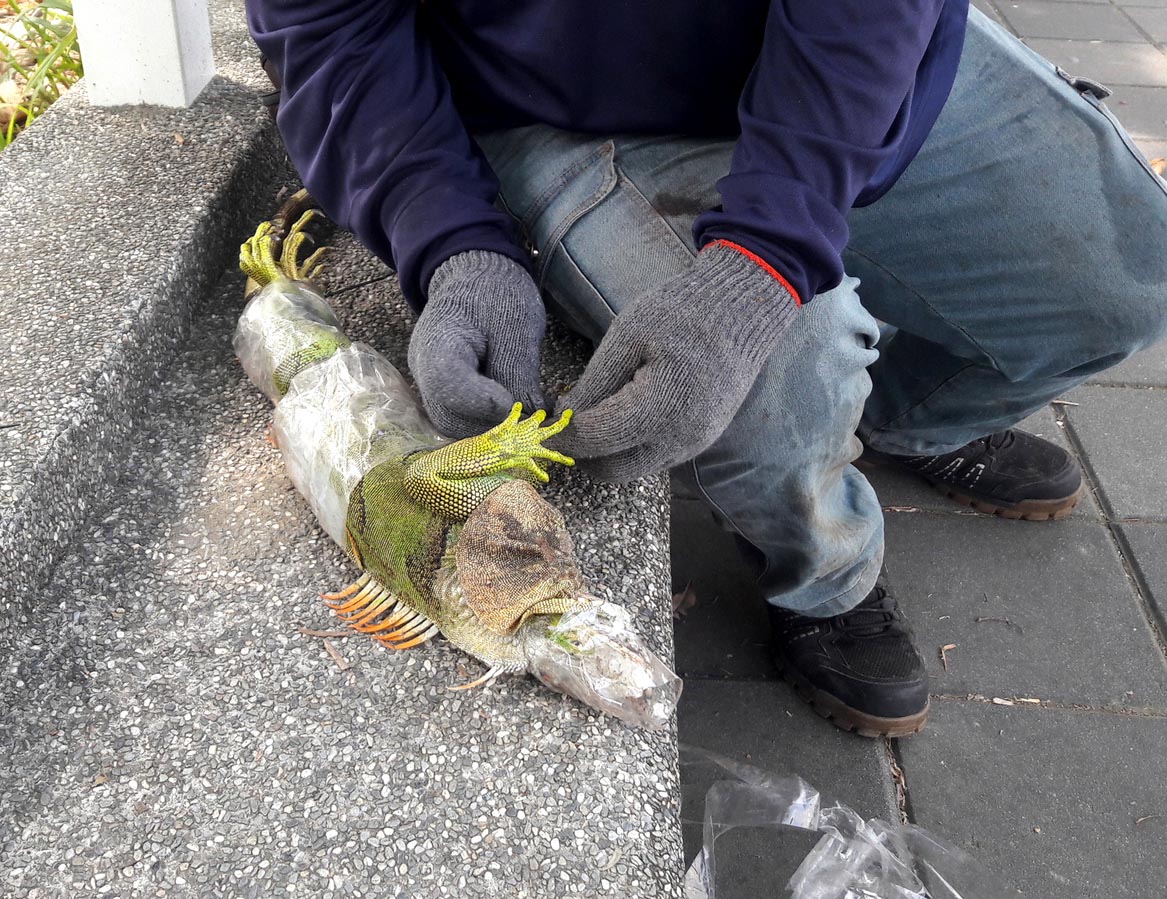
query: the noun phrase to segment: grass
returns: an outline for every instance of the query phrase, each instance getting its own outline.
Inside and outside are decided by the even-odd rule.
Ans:
[[[5,147],[81,77],[83,73],[71,0],[0,0],[0,150]]]

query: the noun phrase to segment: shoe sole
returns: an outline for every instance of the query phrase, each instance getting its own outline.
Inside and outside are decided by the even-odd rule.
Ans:
[[[1013,504],[1009,504],[970,493],[963,492],[942,481],[895,464],[869,459],[861,459],[861,467],[878,468],[891,468],[919,478],[954,502],[982,513],[1013,520],[1040,521],[1065,519],[1071,515],[1084,494],[1086,485],[1082,482],[1074,493],[1065,497],[1048,500],[1028,500]]]
[[[908,716],[893,718],[874,716],[849,706],[830,694],[815,687],[793,668],[785,664],[782,658],[775,652],[774,660],[782,680],[792,687],[801,699],[807,702],[815,713],[829,721],[841,730],[870,738],[886,737],[890,738],[911,736],[920,732],[926,724],[930,711],[930,700],[919,713]]]
[[[1033,521],[1061,520],[1070,516],[1086,491],[1083,482],[1074,493],[1064,498],[1048,500],[1028,500],[1014,504],[1005,504],[959,491],[940,481],[924,476],[920,476],[934,488],[952,501],[980,512],[1008,519]]]

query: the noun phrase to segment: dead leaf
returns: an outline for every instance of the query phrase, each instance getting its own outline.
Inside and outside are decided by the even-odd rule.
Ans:
[[[984,616],[975,618],[975,623],[994,622],[1001,623],[1011,628],[1016,630],[1019,634],[1023,634],[1023,629],[1018,625],[1014,623],[1007,617]]]
[[[92,786],[98,786],[103,785],[109,781],[109,776],[103,773],[98,775],[94,780]]]
[[[325,649],[337,665],[342,672],[349,670],[352,666],[335,648],[328,639],[324,639],[323,645]]]
[[[949,643],[941,647],[939,653],[941,661],[945,671],[948,671],[948,663],[947,654],[948,652],[957,648],[957,644],[953,643]]]
[[[184,146],[185,142],[184,136],[180,133],[174,133],[174,140],[176,144],[180,147]]]
[[[1149,165],[1156,174],[1162,177],[1167,173],[1167,158],[1163,157],[1158,157],[1149,161]]]
[[[689,610],[695,607],[697,603],[697,595],[690,581],[683,590],[679,593],[674,594],[672,598],[672,605],[673,617],[678,620],[683,619]]]

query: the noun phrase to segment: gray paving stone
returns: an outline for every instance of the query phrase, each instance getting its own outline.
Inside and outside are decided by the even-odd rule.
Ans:
[[[1167,42],[1167,4],[1159,8],[1124,5],[1125,12],[1158,43]]]
[[[1036,523],[905,513],[888,515],[887,566],[903,608],[913,628],[930,675],[933,693],[1033,698],[1094,706],[1167,709],[1167,669],[1104,526],[1075,522]],[[948,644],[948,669],[944,670],[939,651]]]
[[[900,744],[913,820],[1008,876],[1027,896],[1064,899],[1162,896],[1167,876],[1167,756],[1161,751],[1167,736],[1167,720],[1070,711],[1000,707],[978,703],[939,703],[924,733]]]
[[[1136,138],[1134,142],[1145,158],[1149,160],[1154,160],[1160,158],[1167,157],[1167,140],[1138,139]]]
[[[1109,107],[1133,138],[1139,141],[1153,141],[1167,138],[1167,88],[1157,87],[1118,86],[1106,102]]]
[[[1008,24],[1023,38],[1045,38],[1144,42],[1145,38],[1126,16],[1114,6],[1060,2],[1052,0],[1000,0],[997,5]]]
[[[1109,85],[1167,86],[1167,56],[1152,45],[1109,41],[1087,42],[1033,38],[1026,41],[1034,50],[1073,74],[1092,78]]]
[[[896,816],[893,790],[881,742],[845,734],[818,717],[782,683],[750,681],[690,679],[687,683],[679,710],[679,734],[683,745],[697,746],[777,774],[796,774],[823,793],[849,804],[868,817]],[[755,899],[786,894],[780,889],[815,842],[812,836],[761,829],[743,829],[724,836],[717,841],[719,899]],[[705,793],[714,781],[725,777],[710,769],[686,764],[682,766],[682,818],[687,864],[698,853],[701,842],[701,812]]]
[[[1161,622],[1167,620],[1167,524],[1120,524],[1119,529],[1128,549],[1130,558],[1149,592],[1149,598],[1157,610]]]
[[[1140,352],[1123,362],[1091,379],[1091,383],[1116,385],[1131,384],[1150,386],[1167,386],[1167,342],[1158,344]]]
[[[862,462],[858,465],[874,487],[881,504],[888,511],[919,510],[986,517],[956,503],[915,475]],[[1045,407],[1018,424],[1018,428],[1048,440],[1064,448],[1073,451],[1051,407]],[[1072,519],[1095,520],[1101,518],[1101,512],[1092,495],[1087,493],[1071,515]]]
[[[767,644],[769,625],[763,598],[731,535],[721,529],[700,501],[674,498],[672,504],[671,549],[673,589],[679,593],[689,586],[696,597],[696,605],[682,611],[682,616],[674,622],[677,667],[682,676],[771,678],[777,675],[769,657]]]
[[[1066,414],[1100,483],[1104,501],[1109,503],[1116,518],[1167,519],[1167,470],[1160,464],[1167,441],[1167,391],[1153,388],[1115,388],[1094,386],[1074,390],[1069,398],[1080,403],[1078,407],[1067,407]]]
[[[994,6],[987,0],[972,0],[971,5],[999,24],[1008,27],[1008,25]]]

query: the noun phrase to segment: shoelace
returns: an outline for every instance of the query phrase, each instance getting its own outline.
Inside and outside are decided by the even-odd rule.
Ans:
[[[967,457],[970,463],[982,460],[991,459],[998,450],[1008,447],[1014,442],[1015,436],[1014,431],[1010,429],[991,434],[970,443],[966,449],[971,449],[979,444],[982,448],[981,453],[972,453]]]
[[[893,610],[886,606],[887,591],[881,586],[876,586],[873,591],[874,595],[855,608],[838,616],[836,620],[838,630],[852,637],[876,637],[902,629]]]

